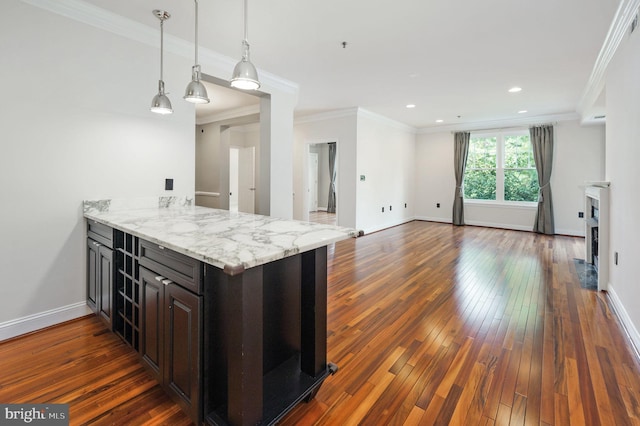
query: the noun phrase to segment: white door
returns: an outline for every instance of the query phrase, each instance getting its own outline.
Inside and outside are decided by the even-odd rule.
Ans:
[[[318,153],[309,153],[309,174],[308,178],[309,186],[308,190],[309,200],[309,211],[314,212],[318,210]]]
[[[238,205],[239,201],[238,194],[239,190],[238,183],[239,153],[239,148],[230,147],[229,180],[229,211],[236,212],[238,211]]]
[[[247,213],[255,213],[255,147],[238,148],[238,210]]]

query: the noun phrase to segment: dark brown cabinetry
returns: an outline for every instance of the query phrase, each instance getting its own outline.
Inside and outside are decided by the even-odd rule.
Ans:
[[[105,225],[93,222],[88,222],[87,255],[87,298],[88,304],[108,326],[111,330],[113,323],[112,311],[113,279],[114,264],[113,259],[113,230]]]
[[[274,425],[299,402],[313,398],[326,377],[336,371],[338,367],[326,361],[327,251],[325,246],[320,248],[285,258],[231,274],[221,269],[207,265],[205,281],[204,360],[205,383],[203,399],[205,419],[208,424],[221,425]]]
[[[200,262],[153,244],[140,240],[140,262],[139,275],[142,294],[142,332],[140,350],[143,362],[165,389],[191,416],[195,423],[201,422],[201,404],[202,314],[202,296],[186,289],[200,288],[201,267]]]
[[[235,267],[219,268],[143,239],[92,221],[88,221],[88,303],[126,343],[138,352],[143,363],[167,392],[191,417],[195,424],[234,425],[268,425],[276,423],[297,404],[312,399],[326,378],[338,369],[326,360],[327,248],[322,247],[249,268]]]
[[[97,298],[98,292],[98,277],[97,272],[99,267],[98,260],[98,255],[99,247],[98,243],[87,237],[87,305],[97,314],[98,306]]]
[[[98,314],[107,325],[112,329],[112,304],[113,282],[113,250],[105,246],[100,246],[98,252],[98,263],[99,267],[97,287],[99,292],[99,303]]]

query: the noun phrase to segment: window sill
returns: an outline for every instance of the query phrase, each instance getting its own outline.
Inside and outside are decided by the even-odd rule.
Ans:
[[[510,202],[502,201],[480,200],[469,200],[465,199],[464,202],[465,205],[469,205],[486,207],[497,208],[527,209],[533,210],[537,209],[538,203],[536,202]]]

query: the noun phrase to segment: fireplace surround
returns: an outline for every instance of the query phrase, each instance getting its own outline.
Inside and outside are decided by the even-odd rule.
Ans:
[[[593,265],[598,277],[597,282],[597,287],[598,291],[607,290],[609,270],[609,182],[600,182],[585,187],[585,210],[586,214],[585,223],[585,262]]]

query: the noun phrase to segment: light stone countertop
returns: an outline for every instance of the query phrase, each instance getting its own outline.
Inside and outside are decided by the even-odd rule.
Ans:
[[[359,236],[359,231],[349,228],[257,215],[193,206],[191,198],[161,197],[158,203],[158,198],[124,202],[120,200],[84,201],[84,216],[88,218],[202,261],[222,269],[239,271],[331,244],[342,240]]]

